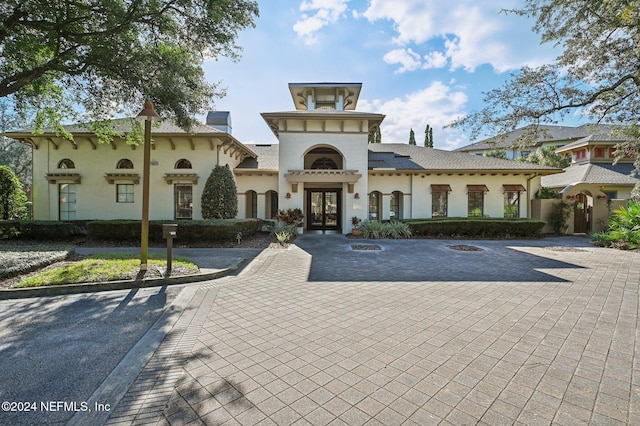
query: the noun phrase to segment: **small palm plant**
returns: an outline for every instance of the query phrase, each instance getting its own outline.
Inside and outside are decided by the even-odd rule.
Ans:
[[[609,219],[609,225],[607,230],[593,236],[596,242],[606,246],[612,246],[623,249],[636,249],[640,248],[640,204],[630,201],[627,207],[622,207],[614,211],[612,216]]]

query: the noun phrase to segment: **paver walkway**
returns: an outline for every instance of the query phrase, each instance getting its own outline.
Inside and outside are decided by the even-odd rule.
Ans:
[[[162,344],[106,424],[211,425],[295,424],[334,425],[528,424],[595,425],[640,424],[640,391],[638,329],[640,254],[590,247],[584,239],[566,238],[536,241],[458,241],[422,240],[377,242],[383,250],[354,251],[344,236],[303,236],[295,247],[265,250],[239,275],[200,285],[190,312]],[[448,245],[473,244],[484,251],[454,251]]]

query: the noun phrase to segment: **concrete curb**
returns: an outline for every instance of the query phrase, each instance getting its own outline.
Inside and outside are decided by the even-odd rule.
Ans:
[[[243,258],[229,268],[222,269],[218,271],[171,278],[158,278],[139,280],[122,280],[93,283],[84,283],[30,288],[0,289],[0,300],[6,300],[35,297],[52,296],[118,290],[168,285],[185,284],[216,279],[230,274],[238,270],[247,263],[247,259]]]

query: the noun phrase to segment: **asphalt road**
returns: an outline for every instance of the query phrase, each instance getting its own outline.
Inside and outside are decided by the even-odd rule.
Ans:
[[[160,287],[153,288],[31,299],[0,301],[0,400],[2,407],[0,414],[0,425],[53,425],[65,423],[79,410],[96,408],[83,405],[113,369],[170,305],[180,291],[182,287]],[[100,401],[104,406],[115,405],[116,401]]]

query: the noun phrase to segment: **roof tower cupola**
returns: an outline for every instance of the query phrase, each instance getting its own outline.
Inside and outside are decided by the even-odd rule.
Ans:
[[[289,88],[296,110],[335,110],[340,111],[351,110],[355,110],[362,85],[362,83],[290,83]]]

